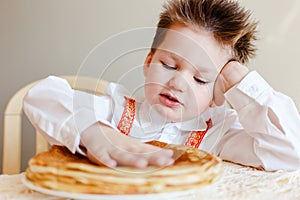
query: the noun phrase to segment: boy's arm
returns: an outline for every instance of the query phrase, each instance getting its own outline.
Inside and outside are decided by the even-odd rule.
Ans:
[[[241,80],[232,85],[223,85],[228,89],[224,91],[226,99],[238,113],[238,121],[225,135],[221,142],[222,148],[220,152],[221,157],[236,162],[240,162],[258,167],[259,162],[266,170],[289,169],[295,169],[300,167],[300,148],[298,144],[300,143],[300,120],[299,113],[292,100],[288,97],[280,93],[273,90],[257,72],[251,72],[245,76],[240,74]],[[243,66],[236,62],[232,62],[227,65],[233,69]],[[223,78],[229,82],[231,73],[226,73],[223,68]],[[238,77],[238,69],[231,72],[236,72],[235,76]]]
[[[32,87],[28,92],[24,98],[23,103],[23,109],[27,117],[35,128],[47,139],[50,144],[64,145],[71,151],[74,153],[79,145],[80,139],[79,131],[80,127],[76,128],[74,121],[74,117],[78,115],[86,113],[87,116],[90,109],[82,110],[77,113],[73,113],[73,102],[74,92],[66,80],[53,76],[49,76]],[[91,120],[90,123],[96,122]],[[85,124],[88,126],[91,124]]]
[[[116,163],[131,166],[142,167],[149,164],[154,165],[163,165],[172,164],[172,152],[148,145],[123,135],[119,133],[115,130],[98,122],[101,119],[103,123],[109,124],[108,118],[112,116],[110,110],[111,106],[111,102],[110,98],[106,96],[100,97],[87,93],[79,91],[74,91],[70,86],[66,80],[56,77],[50,76],[33,87],[27,94],[24,99],[24,111],[30,121],[39,132],[44,135],[50,144],[64,145],[74,153],[77,150],[81,152],[80,143],[84,145],[87,150],[87,156],[93,161],[97,163],[101,161],[110,166],[114,166]]]

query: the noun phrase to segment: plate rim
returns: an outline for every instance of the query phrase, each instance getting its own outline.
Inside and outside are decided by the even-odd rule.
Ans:
[[[151,200],[159,198],[160,199],[166,198],[168,199],[181,197],[185,195],[190,195],[197,191],[195,189],[179,191],[160,193],[138,194],[113,194],[115,195],[107,194],[91,194],[73,193],[55,190],[45,188],[35,185],[29,180],[26,177],[24,173],[21,180],[24,185],[28,188],[34,191],[44,194],[58,197],[75,199],[80,200],[121,200],[119,199],[126,200]]]

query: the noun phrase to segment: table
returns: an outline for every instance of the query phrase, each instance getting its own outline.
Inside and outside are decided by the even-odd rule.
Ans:
[[[281,200],[286,199],[291,200],[296,199],[300,199],[300,170],[294,171],[285,171],[267,172],[227,162],[224,162],[223,167],[223,174],[221,178],[213,184],[206,187],[201,190],[194,192],[177,199],[192,200],[206,199],[215,200],[227,199],[230,200],[241,199],[245,200],[249,199],[272,200],[280,199]],[[0,175],[0,200],[10,200],[14,199],[19,200],[67,200],[65,199],[47,195],[36,192],[29,189],[24,185],[23,185],[21,180],[25,173],[14,175]]]

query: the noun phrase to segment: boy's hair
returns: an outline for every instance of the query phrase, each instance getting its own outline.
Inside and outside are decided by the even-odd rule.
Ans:
[[[163,7],[163,11],[161,12],[159,21],[157,25],[157,30],[152,45],[151,50],[153,53],[164,37],[167,29],[172,25],[176,23],[179,23],[195,29],[203,28],[212,33],[217,41],[225,45],[230,45],[233,52],[234,59],[235,59],[242,63],[248,62],[249,58],[254,56],[256,49],[254,43],[256,39],[255,33],[256,33],[257,22],[250,20],[251,13],[243,8],[239,6],[238,2],[233,0],[168,0]]]

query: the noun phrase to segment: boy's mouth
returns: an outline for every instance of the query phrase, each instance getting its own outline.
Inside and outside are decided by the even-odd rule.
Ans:
[[[159,95],[164,98],[165,98],[171,102],[175,104],[182,104],[177,98],[169,94],[168,94],[163,93]]]

